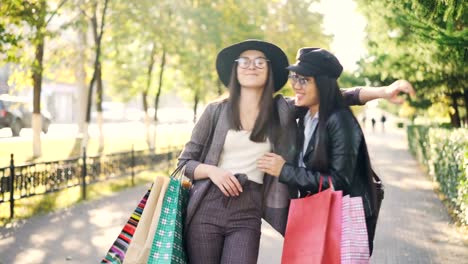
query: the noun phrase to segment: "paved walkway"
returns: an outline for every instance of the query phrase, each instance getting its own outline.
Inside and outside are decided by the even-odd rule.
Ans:
[[[431,183],[407,150],[406,138],[402,130],[392,130],[382,133],[379,125],[374,133],[368,131],[367,136],[374,167],[385,183],[385,197],[377,229],[374,255],[371,262],[376,264],[387,263],[455,263],[459,264],[468,263],[468,240],[463,240],[460,230],[453,226],[443,205],[434,194]],[[0,264],[57,263],[98,263],[120,230],[129,214],[146,190],[143,186],[124,191],[114,196],[104,198],[98,201],[87,202],[65,210],[46,215],[35,217],[17,224],[11,229],[0,229]],[[282,238],[266,225],[264,225],[261,251],[258,263],[272,264],[280,262]]]

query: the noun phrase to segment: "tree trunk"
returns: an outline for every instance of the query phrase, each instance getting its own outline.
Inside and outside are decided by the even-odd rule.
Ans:
[[[149,106],[148,105],[148,93],[150,89],[151,85],[152,75],[153,70],[155,61],[154,62],[154,58],[156,50],[156,44],[152,42],[152,47],[151,49],[147,72],[147,81],[145,89],[142,95],[143,104],[143,108],[145,115],[145,123],[146,137],[146,141],[148,146],[151,150],[154,149],[154,143],[151,136],[152,135],[151,130],[152,129],[151,122],[148,111]]]
[[[102,110],[103,110],[102,106],[103,96],[103,87],[102,78],[101,67],[101,63],[99,62],[97,71],[97,75],[96,82],[97,86],[96,93],[97,93],[96,98],[96,107],[98,116],[97,125],[98,123],[99,137],[99,145],[98,150],[100,153],[103,152],[104,148],[104,143],[103,122],[103,115]]]
[[[101,54],[101,47],[106,12],[108,5],[108,0],[104,0],[104,5],[101,16],[101,23],[98,29],[97,12],[97,7],[98,3],[96,2],[93,3],[93,14],[91,18],[91,22],[96,49],[94,64],[94,73],[90,83],[89,93],[88,97],[87,114],[86,120],[88,124],[90,120],[90,115],[92,99],[92,89],[95,82],[96,82],[96,104],[98,116],[99,144],[99,152],[102,152],[104,148],[104,138],[102,125],[103,121],[102,114],[102,108],[103,88],[102,79],[101,60],[100,62]]]
[[[42,84],[43,64],[43,60],[45,41],[45,36],[43,31],[45,28],[46,2],[43,0],[39,3],[39,19],[37,29],[37,36],[35,40],[36,49],[35,52],[35,58],[33,64],[32,70],[33,86],[33,112],[32,119],[33,141],[33,157],[36,158],[42,156],[41,139],[40,135],[42,126],[41,109],[41,98]]]
[[[159,106],[159,101],[162,89],[163,83],[163,76],[165,68],[166,60],[166,49],[167,48],[163,47],[163,52],[161,60],[160,69],[159,80],[158,87],[155,99],[155,114],[154,119],[156,122],[157,123],[158,122],[158,118],[157,113]]]
[[[86,122],[87,99],[88,95],[88,88],[86,82],[86,72],[85,68],[86,62],[86,29],[80,27],[78,31],[78,62],[77,69],[75,75],[77,80],[78,90],[78,115],[77,119],[78,127],[78,138],[81,138],[81,145],[80,154],[83,150],[87,145],[88,133]],[[81,0],[81,5],[83,2]]]
[[[150,133],[151,131],[151,122],[148,111],[148,107],[147,96],[148,98],[147,90],[144,90],[142,94],[142,98],[143,108],[145,116],[144,119],[146,135],[146,141],[149,148],[152,149],[153,146],[152,145]]]
[[[468,89],[464,89],[463,96],[465,108],[465,111],[464,124],[466,128],[468,125]]]
[[[33,69],[33,88],[34,86],[33,111],[32,125],[33,135],[33,157],[40,157],[42,154],[40,132],[41,134],[41,104],[40,106],[41,100],[42,79],[42,75],[44,44],[44,39],[38,41],[39,42],[36,48],[36,55],[34,64]]]
[[[193,111],[194,115],[193,119],[193,123],[196,123],[197,119],[197,110],[199,102],[199,93],[197,89],[194,96],[194,104]]]
[[[457,128],[461,127],[460,115],[459,114],[458,104],[457,99],[458,101],[458,95],[454,93],[452,93],[450,94],[451,100],[451,105],[454,110],[454,114],[450,113],[451,123],[453,127]]]
[[[153,139],[153,148],[155,148],[156,142],[156,138],[158,122],[158,113],[160,96],[162,91],[163,83],[163,79],[166,61],[166,49],[164,45],[163,47],[163,53],[161,59],[158,88],[155,98],[154,106],[155,104],[154,118]]]

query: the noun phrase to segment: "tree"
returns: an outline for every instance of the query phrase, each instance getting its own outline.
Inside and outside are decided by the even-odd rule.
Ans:
[[[101,56],[102,46],[102,39],[104,31],[106,15],[109,0],[104,0],[101,9],[100,17],[98,19],[99,5],[99,0],[94,0],[90,2],[91,6],[91,16],[88,16],[91,24],[93,33],[93,37],[95,44],[95,49],[94,70],[89,86],[87,105],[86,120],[86,129],[90,122],[92,98],[92,93],[94,85],[96,85],[96,108],[98,115],[99,139],[99,151],[101,152],[104,147],[104,139],[102,125],[103,127],[102,107],[103,93],[102,70]],[[88,132],[85,135],[84,145],[86,146],[87,142]]]
[[[34,58],[31,66],[33,89],[33,115],[32,119],[33,137],[33,157],[38,157],[42,155],[40,132],[41,132],[41,98],[43,71],[43,62],[46,37],[53,35],[48,31],[47,26],[67,0],[61,0],[55,9],[51,11],[45,0],[29,1],[12,0],[1,6],[0,7],[0,13],[4,20],[0,27],[1,40],[5,40],[9,44],[19,48],[26,43],[31,43],[34,48]],[[13,37],[13,34],[5,30],[10,24],[20,27],[31,29],[29,33],[20,35]],[[9,60],[15,60],[17,56],[7,52]],[[2,41],[2,47],[5,47],[5,43]],[[20,44],[19,40],[24,42]]]
[[[428,100],[435,102],[450,98],[448,102],[452,110],[448,111],[454,127],[460,127],[460,106],[464,104],[466,113],[468,102],[466,98],[468,94],[466,76],[467,59],[466,45],[468,38],[468,31],[465,27],[466,20],[463,16],[466,6],[460,1],[437,1],[433,0],[421,1],[416,0],[403,2],[394,0],[384,0],[376,1],[360,0],[358,2],[361,10],[371,23],[367,27],[369,56],[360,62],[362,74],[374,82],[387,81],[391,79],[406,78],[413,83],[421,100]]]
[[[108,59],[112,61],[110,67],[112,72],[119,74],[109,77],[114,91],[129,91],[123,97],[124,101],[138,95],[141,99],[145,118],[147,143],[150,148],[154,149],[156,129],[154,127],[158,121],[158,114],[159,100],[162,93],[167,57],[175,49],[171,49],[173,40],[177,38],[171,19],[174,7],[170,1],[124,1],[116,0],[113,6],[113,10],[109,25],[109,34],[112,41],[107,47]],[[149,112],[150,102],[154,102],[154,120],[150,120]],[[149,99],[154,95],[154,100]]]

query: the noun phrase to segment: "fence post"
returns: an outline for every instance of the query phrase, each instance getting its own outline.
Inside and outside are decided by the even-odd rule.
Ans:
[[[13,219],[14,217],[14,186],[15,172],[14,159],[14,155],[15,154],[11,153],[10,166],[10,207],[10,219]]]
[[[86,147],[84,147],[83,150],[83,155],[82,160],[83,158],[82,169],[82,199],[85,200],[86,200],[86,177],[87,173],[86,154]]]
[[[135,185],[134,180],[135,173],[134,170],[135,165],[134,148],[134,144],[132,144],[131,155],[131,183],[133,187]]]

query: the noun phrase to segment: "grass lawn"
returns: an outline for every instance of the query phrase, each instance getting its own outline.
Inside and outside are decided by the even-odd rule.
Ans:
[[[16,165],[32,162],[49,161],[60,160],[80,156],[81,141],[73,138],[67,139],[42,139],[42,157],[35,159],[32,158],[32,142],[28,141],[10,142],[0,142],[0,167],[7,167],[10,163],[10,154],[13,153]],[[103,154],[130,151],[133,143],[135,150],[143,150],[149,148],[144,138],[109,137],[105,139],[105,144]],[[191,131],[184,131],[176,130],[170,131],[168,130],[158,135],[156,147],[156,151],[164,151],[165,148],[177,146],[183,146],[189,139]],[[90,138],[87,150],[87,156],[99,155],[98,144],[98,139],[94,138]]]
[[[36,159],[32,159],[32,142],[27,141],[7,142],[0,142],[0,167],[7,167],[10,163],[10,153],[14,153],[15,165],[20,165],[25,163],[46,161],[63,160],[68,158],[77,157],[80,153],[81,141],[71,138],[67,139],[63,138],[58,139],[42,138],[42,157]],[[37,214],[42,214],[58,209],[68,207],[76,203],[81,202],[81,191],[80,187],[73,187],[59,192],[25,198],[15,201],[15,217],[13,221],[28,218]],[[135,150],[143,150],[148,148],[144,137],[120,137],[114,136],[105,138],[105,144],[102,154],[130,151],[133,145]],[[131,186],[131,177],[122,177],[124,178],[109,180],[104,182],[88,185],[87,192],[87,200],[96,199],[114,193]],[[176,129],[169,129],[158,134],[156,149],[157,152],[164,152],[168,148],[181,147],[188,141],[191,131],[187,131]],[[158,172],[143,172],[135,175],[135,185],[152,181],[152,180],[157,173],[168,175],[168,172],[162,170]],[[9,215],[9,202],[0,203],[0,225],[4,226],[10,222]],[[99,155],[98,142],[97,138],[90,138],[87,153],[88,156]],[[165,170],[167,166],[163,166]]]

